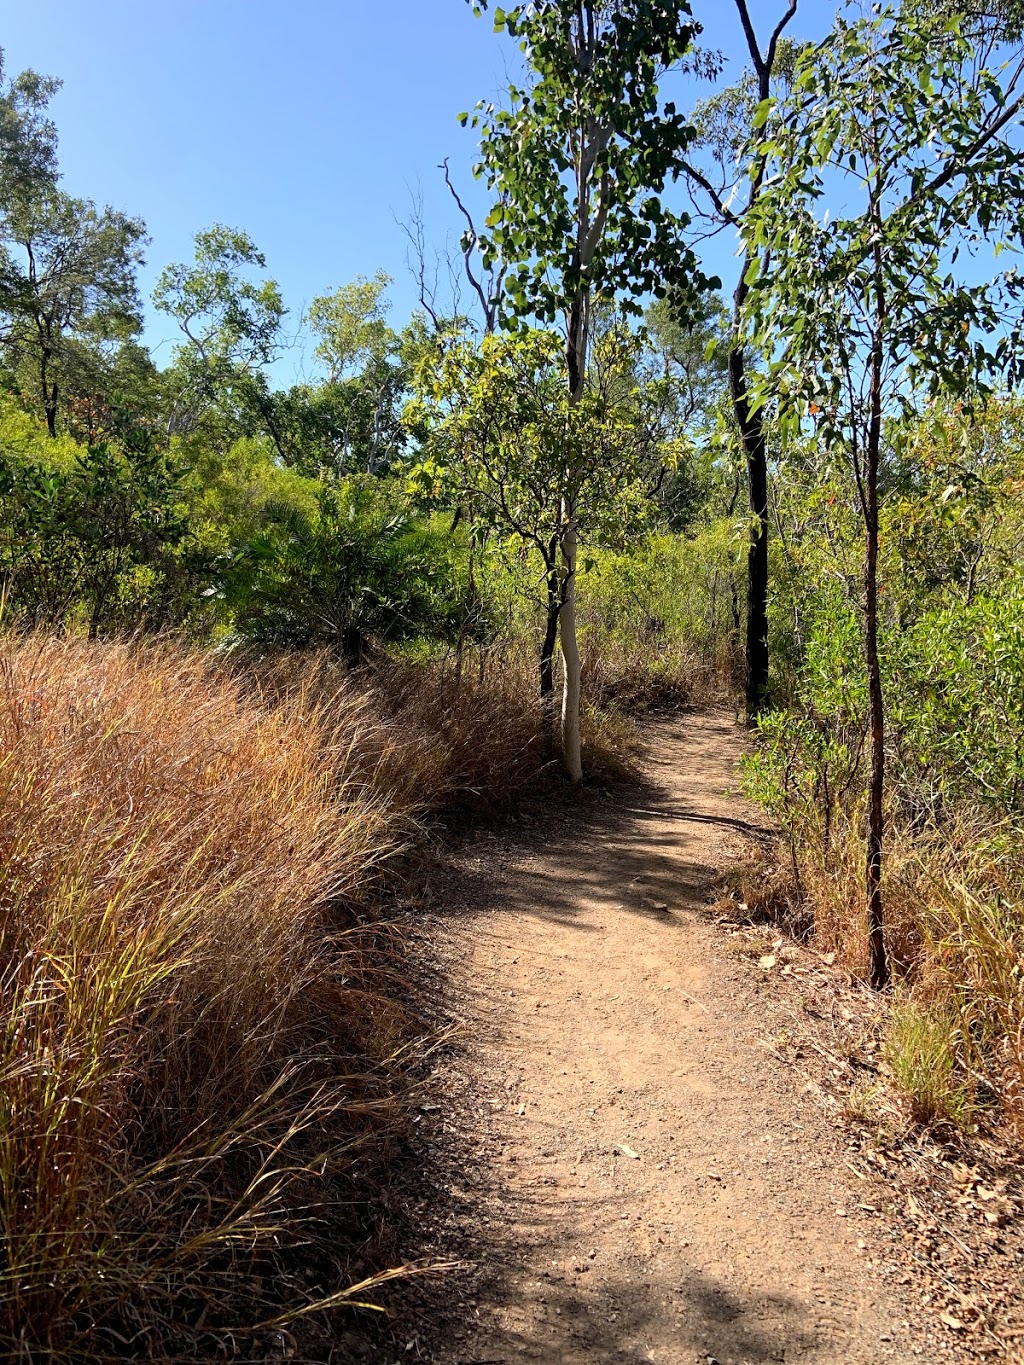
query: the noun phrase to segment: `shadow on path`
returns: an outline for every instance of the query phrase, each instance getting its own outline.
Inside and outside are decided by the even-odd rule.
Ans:
[[[894,1359],[873,1285],[858,1270],[846,1226],[835,1221],[837,1194],[826,1148],[811,1139],[812,1123],[756,1038],[764,1022],[758,979],[722,958],[720,940],[704,912],[723,875],[750,843],[769,832],[734,791],[743,735],[725,715],[676,718],[653,727],[648,781],[608,800],[587,797],[576,815],[547,810],[509,839],[484,838],[466,848],[442,894],[443,913],[430,929],[444,939],[447,1014],[463,1021],[459,1040],[438,1073],[438,1102],[421,1117],[419,1145],[435,1191],[423,1203],[424,1237],[412,1251],[457,1255],[475,1269],[420,1289],[423,1327],[402,1358],[454,1365],[532,1361],[548,1365],[708,1365],[761,1365],[780,1360],[859,1365]]]

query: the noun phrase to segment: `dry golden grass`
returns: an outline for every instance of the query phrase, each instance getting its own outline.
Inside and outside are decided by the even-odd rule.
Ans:
[[[166,644],[135,645],[23,636],[0,640],[0,1178],[0,1355],[30,1359],[208,1358],[230,1348],[251,1359],[265,1359],[269,1339],[253,1326],[300,1314],[314,1302],[345,1302],[346,1286],[366,1271],[346,1254],[380,1153],[402,1115],[399,1057],[416,1037],[382,927],[364,926],[382,867],[432,813],[493,813],[546,770],[529,656],[489,661],[457,678],[450,665],[384,660],[353,678],[327,656],[213,659]],[[636,732],[589,714],[588,763],[628,767]]]
[[[1024,1136],[1024,832],[1009,825],[996,826],[966,812],[927,833],[894,825],[887,834],[883,884],[888,949],[899,988],[892,1008],[886,1053],[892,1080],[914,1122],[937,1124],[993,1123]],[[753,903],[759,895],[788,902],[776,917],[812,912],[814,941],[857,980],[867,977],[868,950],[864,908],[864,851],[856,818],[834,824],[827,849],[820,838],[804,840],[798,859],[799,883],[780,848],[778,860],[754,871],[743,897]]]
[[[717,641],[712,651],[698,649],[686,640],[654,636],[641,642],[626,641],[609,633],[593,629],[583,634],[583,693],[601,711],[611,707],[630,714],[659,709],[719,705],[733,700],[742,689],[742,662],[726,640]]]
[[[374,1109],[387,1109],[386,1070],[402,1029],[393,1004],[363,988],[361,954],[333,907],[356,893],[392,841],[386,806],[362,783],[347,784],[346,757],[363,721],[364,702],[340,693],[327,706],[293,694],[268,707],[211,663],[168,646],[145,648],[28,637],[4,642],[0,663],[0,987],[4,1025],[0,1065],[0,1215],[5,1233],[0,1315],[2,1349],[34,1358],[53,1351],[76,1359],[140,1349],[161,1324],[182,1327],[205,1311],[206,1328],[259,1320],[264,1303],[258,1261],[281,1256],[304,1232],[296,1204],[326,1199],[338,1171],[331,1152],[372,1133]]]

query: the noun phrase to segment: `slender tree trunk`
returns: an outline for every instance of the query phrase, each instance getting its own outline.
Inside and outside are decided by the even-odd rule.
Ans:
[[[881,269],[880,248],[875,246],[875,269],[877,300],[876,330],[871,358],[870,383],[870,405],[862,497],[865,528],[865,659],[869,699],[870,770],[869,774],[866,855],[866,894],[869,940],[869,973],[871,986],[880,990],[890,981],[886,949],[881,881],[883,856],[885,749],[884,701],[878,647],[878,537],[879,523],[878,476],[881,441],[882,371],[882,332],[885,316],[884,288]]]
[[[42,399],[49,438],[55,439],[57,434],[58,384],[49,382],[49,363],[52,353],[44,346],[40,359],[40,375]]]
[[[728,365],[732,400],[746,458],[751,527],[747,560],[747,612],[745,662],[745,695],[747,719],[755,723],[769,704],[769,657],[768,634],[769,550],[767,450],[760,411],[751,413],[747,387],[746,354],[741,342],[742,312],[749,289],[746,276],[757,257],[751,252],[746,252],[734,297],[733,342]],[[735,0],[757,80],[758,98],[761,103],[769,98],[779,38],[796,13],[798,0],[791,0],[773,31],[766,50],[762,53],[751,20],[747,0]],[[766,157],[756,162],[747,209],[756,203],[768,166]]]
[[[580,732],[581,664],[576,624],[577,516],[571,477],[567,471],[562,507],[562,519],[565,529],[559,543],[564,574],[560,595],[561,605],[558,619],[559,643],[563,661],[562,739],[562,757],[565,770],[572,782],[581,783],[583,779]],[[585,390],[589,344],[590,299],[586,289],[581,289],[569,310],[567,321],[566,363],[570,406],[579,403]],[[587,223],[580,224],[580,241],[586,234]]]
[[[555,744],[554,659],[558,636],[559,616],[561,605],[560,582],[556,563],[550,562],[546,576],[547,590],[547,603],[545,633],[541,651],[539,668],[541,697],[546,754],[549,759],[554,756]],[[557,547],[553,547],[553,555],[557,552]]]
[[[872,458],[869,450],[866,473],[866,489],[867,495],[865,549],[865,657],[869,697],[870,771],[869,775],[866,862],[866,889],[869,938],[870,982],[878,990],[887,984],[889,976],[885,942],[881,880],[883,849],[883,807],[885,756],[884,705],[878,649],[878,568],[877,469],[872,470]]]
[[[752,518],[747,557],[747,605],[745,659],[745,696],[747,719],[755,722],[767,708],[769,695],[768,596],[769,585],[768,492],[767,449],[760,412],[751,412],[747,386],[745,349],[736,340],[730,350],[728,365],[731,398],[745,453],[749,504]],[[753,258],[747,255],[734,298],[734,336],[738,336],[741,314],[748,292],[746,276]]]
[[[576,629],[576,588],[577,542],[575,526],[575,509],[569,505],[566,509],[568,527],[561,540],[561,550],[565,575],[562,591],[562,603],[559,615],[559,640],[563,661],[562,741],[564,767],[571,781],[578,784],[583,780],[580,727],[581,675],[581,662]]]

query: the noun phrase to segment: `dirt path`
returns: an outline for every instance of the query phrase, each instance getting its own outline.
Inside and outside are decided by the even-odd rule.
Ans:
[[[536,829],[511,848],[484,847],[464,860],[459,905],[445,918],[453,993],[465,1021],[466,1053],[455,1069],[453,1101],[476,1131],[451,1191],[462,1243],[482,1269],[475,1287],[430,1357],[448,1363],[537,1361],[546,1365],[727,1364],[801,1360],[842,1364],[917,1359],[875,1266],[885,1259],[846,1182],[841,1149],[811,1096],[794,1093],[792,1073],[780,1074],[762,1042],[772,1031],[756,966],[734,958],[705,911],[715,877],[740,855],[758,814],[731,792],[743,737],[728,715],[663,721],[652,733],[648,788],[625,808],[609,804],[587,817],[585,829]]]

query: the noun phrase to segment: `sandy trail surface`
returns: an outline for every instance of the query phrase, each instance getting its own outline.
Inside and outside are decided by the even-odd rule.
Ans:
[[[744,737],[729,715],[679,717],[657,723],[650,735],[647,786],[564,826],[537,824],[512,843],[479,845],[465,855],[441,925],[451,994],[463,1019],[462,1052],[451,1067],[448,1125],[461,1153],[452,1178],[450,1223],[479,1271],[428,1356],[447,1365],[531,1361],[551,1365],[744,1364],[793,1360],[850,1364],[922,1358],[908,1340],[904,1314],[877,1268],[885,1258],[857,1204],[840,1141],[817,1102],[771,1055],[772,1008],[756,965],[732,955],[707,906],[723,871],[738,860],[763,817],[734,792]]]

